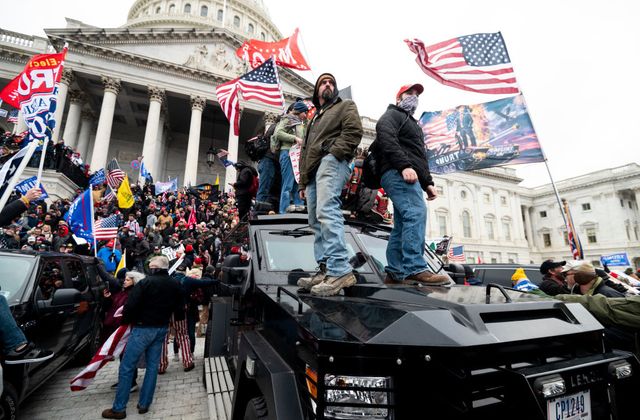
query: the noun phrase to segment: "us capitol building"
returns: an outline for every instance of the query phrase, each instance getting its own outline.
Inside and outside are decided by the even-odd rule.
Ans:
[[[47,39],[0,29],[0,88],[21,72],[30,56],[61,49],[66,41],[69,48],[59,92],[54,142],[64,138],[64,143],[76,149],[93,170],[104,167],[114,156],[133,180],[139,174],[129,166],[140,155],[156,181],[177,177],[182,185],[212,183],[219,176],[221,186],[234,182],[236,175],[234,167],[226,168],[218,161],[210,167],[205,160],[208,149],[227,149],[230,161],[247,160],[242,145],[254,135],[266,113],[281,112],[258,102],[241,102],[242,111],[239,136],[235,136],[215,97],[215,87],[247,72],[248,68],[234,53],[249,38],[272,42],[283,38],[261,0],[135,0],[129,11],[127,22],[119,28],[100,28],[67,18],[67,28],[45,30]],[[454,245],[464,245],[467,261],[537,263],[547,258],[570,259],[563,220],[550,184],[530,189],[519,185],[521,180],[510,167],[434,176],[441,197],[429,204],[429,237],[454,236]],[[587,259],[596,262],[602,254],[627,252],[634,266],[640,265],[640,213],[638,209],[640,190],[640,166],[633,163],[620,167],[603,170],[557,183],[561,196],[568,200]],[[278,68],[286,103],[312,94],[313,84],[289,69]],[[43,183],[52,197],[71,196],[75,186],[57,174],[44,174]],[[375,120],[363,116],[364,144],[370,143],[375,135]],[[25,130],[0,118],[0,130]]]

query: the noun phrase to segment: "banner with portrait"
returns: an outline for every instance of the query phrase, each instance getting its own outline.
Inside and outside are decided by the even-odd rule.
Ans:
[[[419,121],[424,133],[430,171],[437,174],[459,171],[467,171],[499,166],[539,162],[544,160],[540,144],[531,122],[523,95],[517,95],[512,97],[475,105],[462,105],[452,109],[442,111],[424,112]]]

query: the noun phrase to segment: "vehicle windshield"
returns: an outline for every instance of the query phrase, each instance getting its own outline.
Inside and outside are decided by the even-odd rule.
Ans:
[[[316,270],[318,265],[314,257],[313,245],[314,241],[314,236],[310,229],[289,230],[284,230],[266,229],[261,231],[262,241],[264,245],[264,256],[261,256],[266,259],[268,270],[273,271],[284,271],[288,272],[297,269],[301,269],[304,271],[312,272]],[[360,251],[351,235],[346,234],[348,258],[355,257],[356,251]],[[368,263],[357,269],[358,272],[365,273],[370,273],[374,272]]]
[[[17,303],[22,293],[21,292],[26,283],[28,275],[31,273],[31,268],[33,263],[33,259],[10,256],[2,256],[0,267],[0,292],[7,300],[9,304]]]
[[[371,256],[374,262],[382,273],[384,269],[387,263],[386,256],[386,251],[388,242],[386,238],[364,233],[359,233],[358,237],[362,242],[366,248],[367,253]],[[426,253],[422,255],[433,273],[440,271],[441,263],[435,256],[433,257]]]

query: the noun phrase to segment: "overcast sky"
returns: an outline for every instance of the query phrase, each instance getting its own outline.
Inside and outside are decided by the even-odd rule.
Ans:
[[[394,0],[390,2],[327,0],[320,2],[298,2],[266,0],[272,20],[286,37],[299,26],[306,58],[314,71],[300,73],[312,82],[322,72],[329,71],[335,75],[340,89],[350,85],[361,114],[377,119],[393,100],[399,87],[408,82],[422,83],[425,88],[416,117],[424,111],[440,110],[463,104],[480,103],[502,98],[498,95],[475,94],[443,86],[421,72],[404,42],[404,38],[420,38],[427,45],[459,36],[482,32],[502,32],[521,89],[526,99],[532,120],[556,181],[598,170],[638,161],[640,154],[640,115],[632,111],[640,95],[638,82],[640,41],[640,0],[542,0],[525,2],[514,0],[459,0],[455,2]],[[117,27],[124,24],[133,0],[112,0],[105,2],[70,0],[22,0],[5,6],[0,18],[0,27],[27,34],[44,36],[43,28],[65,27],[65,16],[99,27]],[[544,163],[514,166],[526,187],[549,182]]]

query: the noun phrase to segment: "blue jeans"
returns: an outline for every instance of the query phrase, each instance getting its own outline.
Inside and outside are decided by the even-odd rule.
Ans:
[[[268,200],[269,194],[272,184],[275,172],[275,161],[269,158],[265,157],[260,160],[258,164],[259,182],[259,186],[258,191],[256,197],[256,201],[264,202]]]
[[[4,296],[0,294],[0,340],[3,345],[3,353],[6,354],[14,350],[22,344],[27,343],[27,339],[21,329],[17,325],[9,308],[8,302]]]
[[[129,399],[130,391],[139,359],[144,353],[146,360],[146,369],[143,383],[139,396],[139,407],[148,408],[152,401],[155,390],[163,342],[167,332],[167,327],[133,327],[119,368],[118,385],[115,400],[112,407],[113,410],[119,412],[125,411]]]
[[[294,205],[302,205],[303,201],[299,197],[297,185],[294,176],[292,164],[289,155],[289,150],[281,150],[280,153],[279,160],[281,171],[282,185],[281,190],[279,211],[280,215],[286,213],[286,208],[290,205],[292,192],[293,194],[293,201]]]
[[[409,276],[429,269],[424,257],[425,238],[427,218],[427,209],[422,189],[418,181],[412,184],[405,182],[401,174],[396,169],[386,171],[382,176],[381,184],[393,204],[393,210],[394,226],[389,238],[386,252],[387,264],[386,271],[399,279],[404,279]]]
[[[323,157],[314,179],[306,186],[306,190],[309,224],[314,234],[314,256],[318,263],[325,262],[328,276],[342,276],[352,271],[347,251],[344,227],[344,219],[341,208],[341,192],[351,173],[348,161],[341,161],[329,154]]]

